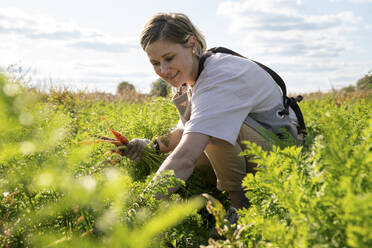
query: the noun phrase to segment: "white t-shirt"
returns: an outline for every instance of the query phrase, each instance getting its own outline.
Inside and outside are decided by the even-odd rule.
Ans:
[[[184,134],[195,132],[221,139],[235,145],[241,126],[243,122],[249,113],[255,113],[269,110],[282,103],[283,99],[282,93],[279,87],[269,74],[255,63],[253,61],[228,54],[216,53],[207,58],[204,64],[204,68],[190,93],[188,94],[191,101],[191,115],[189,120],[184,123],[181,120],[177,126],[184,129]]]

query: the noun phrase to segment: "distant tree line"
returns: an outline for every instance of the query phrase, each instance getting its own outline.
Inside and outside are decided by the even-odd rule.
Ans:
[[[372,70],[370,71],[362,78],[357,81],[356,87],[359,89],[372,89]]]
[[[150,95],[153,96],[167,97],[170,93],[171,91],[171,87],[167,82],[160,78],[152,82],[151,86]],[[371,90],[372,88],[372,70],[365,75],[365,76],[361,78],[356,82],[356,86],[348,86],[343,88],[343,89],[348,91],[357,89],[358,90]],[[123,81],[118,85],[117,90],[117,94],[124,94],[128,92],[136,92],[135,86],[127,81]]]
[[[350,92],[357,90],[372,90],[372,70],[371,70],[363,77],[359,79],[356,83],[356,85],[350,85],[342,88],[341,90],[345,91]]]
[[[162,79],[160,78],[152,82],[151,86],[150,95],[153,96],[167,97],[169,94],[171,90],[171,86],[166,82]],[[117,94],[124,94],[132,92],[136,92],[135,86],[127,81],[123,81],[118,84],[117,89]]]
[[[122,94],[128,91],[135,91],[135,86],[132,84],[126,81],[122,81],[121,84],[120,82],[117,88],[117,94]]]
[[[160,78],[158,79],[152,83],[151,88],[150,95],[155,96],[167,97],[169,95],[171,88],[171,87],[167,82]]]

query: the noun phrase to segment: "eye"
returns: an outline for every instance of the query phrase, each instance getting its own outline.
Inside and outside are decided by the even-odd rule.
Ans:
[[[161,64],[158,62],[152,62],[151,64],[154,66],[159,66]]]
[[[175,57],[173,56],[169,57],[165,59],[167,62],[173,61],[171,60]]]

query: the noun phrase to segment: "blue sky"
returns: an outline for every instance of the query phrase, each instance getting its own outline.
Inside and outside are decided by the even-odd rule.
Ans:
[[[372,16],[372,0],[232,0],[174,1],[166,0],[150,1],[138,0],[134,1],[112,0],[101,1],[95,0],[32,0],[1,0],[0,9],[0,66],[4,69],[11,65],[21,66],[28,74],[32,84],[44,87],[65,85],[70,88],[91,91],[96,90],[114,93],[119,82],[128,81],[136,86],[139,92],[148,92],[151,84],[157,77],[139,43],[139,36],[145,22],[158,12],[181,12],[187,14],[206,37],[208,47],[224,46],[269,66],[280,74],[287,83],[288,91],[294,93],[301,93],[321,90],[325,91],[353,84],[372,69]]]

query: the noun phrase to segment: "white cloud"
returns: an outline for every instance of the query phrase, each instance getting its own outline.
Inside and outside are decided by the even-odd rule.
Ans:
[[[372,3],[372,0],[351,0],[352,3]]]
[[[30,72],[33,82],[41,87],[51,87],[46,82],[53,81],[53,85],[66,85],[73,89],[97,89],[108,92],[115,92],[117,84],[123,80],[127,80],[134,84],[141,91],[147,91],[153,77],[139,70],[144,68],[149,71],[145,65],[141,68],[135,65],[141,60],[146,61],[138,43],[138,37],[115,37],[109,34],[95,30],[82,28],[78,25],[73,23],[61,23],[48,16],[31,16],[17,9],[0,9],[0,66],[5,68],[11,64],[15,64]],[[128,66],[128,58],[132,60]],[[127,64],[124,69],[123,63]]]
[[[359,22],[360,20],[354,16],[352,12],[347,11],[332,15],[320,15],[316,16],[302,15],[294,1],[282,1],[278,0],[274,1],[263,0],[259,2],[248,0],[242,3],[238,2],[226,2],[221,4],[218,9],[218,14],[230,17],[232,21],[231,31],[256,31],[254,30],[275,32],[292,31],[296,30],[301,31],[328,30],[339,29],[346,25]]]
[[[363,3],[372,3],[372,0],[349,0],[349,2],[354,3],[358,3],[356,4]],[[332,3],[335,2],[339,2],[342,0],[327,0]]]
[[[356,79],[370,68],[366,49],[360,44],[370,44],[365,35],[372,28],[369,23],[360,19],[351,11],[336,12],[332,9],[332,14],[313,15],[301,0],[291,0],[227,1],[219,6],[218,13],[231,21],[228,36],[221,32],[211,31],[212,36],[217,36],[215,42],[224,44],[244,55],[261,62],[273,68],[286,80],[289,90],[301,92],[308,90],[329,88],[330,82],[336,84],[349,81],[352,76]],[[27,69],[32,67],[33,79],[42,81],[52,78],[54,82],[71,84],[78,88],[98,88],[103,91],[115,92],[117,83],[124,80],[131,82],[141,91],[149,91],[150,83],[157,78],[145,54],[138,44],[138,32],[133,31],[134,37],[120,37],[107,33],[106,29],[98,30],[85,28],[73,22],[60,22],[54,18],[40,14],[29,16],[27,9],[23,12],[16,9],[8,9],[0,8],[0,65],[4,68],[11,64],[17,64]],[[351,60],[343,59],[349,63],[343,63],[341,58],[346,52]],[[115,32],[123,34],[123,26],[118,25]],[[95,23],[82,13],[86,22]],[[323,2],[316,6],[317,10],[323,8]],[[353,43],[348,34],[355,34]],[[361,63],[351,63],[357,61]]]
[[[137,40],[133,38],[125,39],[112,38],[108,35],[94,30],[84,29],[73,23],[61,23],[48,16],[30,16],[23,12],[17,9],[0,9],[0,34],[5,35],[17,35],[27,39],[35,40],[56,41],[65,42],[64,45],[72,47],[94,50],[102,52],[116,52],[123,53],[128,52],[129,49],[138,47]]]
[[[344,66],[336,60],[345,52],[356,48],[348,38],[346,34],[359,29],[358,25],[362,20],[354,15],[352,11],[345,11],[334,14],[320,15],[301,14],[301,1],[279,0],[274,1],[264,0],[259,1],[247,0],[243,2],[223,2],[218,9],[218,14],[231,18],[230,35],[239,37],[235,44],[240,52],[254,59],[279,69],[279,73],[288,76],[287,81],[296,88],[295,81],[299,79],[298,75],[306,75],[313,73],[311,80],[302,78],[301,83],[307,82],[311,86],[321,89],[325,86],[329,88],[328,78]]]
[[[74,48],[83,49],[93,50],[106,52],[117,53],[125,53],[129,51],[129,49],[134,48],[132,49],[138,48],[138,44],[137,43],[134,39],[124,40],[120,41],[120,40],[116,41],[112,40],[110,41],[99,39],[92,39],[88,40],[83,40],[75,41],[69,44],[69,46]]]
[[[49,17],[32,17],[27,15],[23,12],[17,9],[0,9],[0,33],[5,34],[12,34],[21,35],[29,38],[36,39],[73,39],[80,38],[82,35],[76,26],[72,24],[59,24],[53,19]]]

